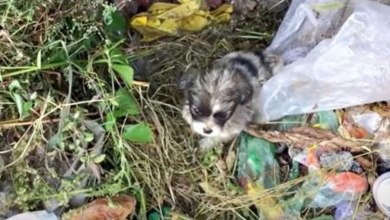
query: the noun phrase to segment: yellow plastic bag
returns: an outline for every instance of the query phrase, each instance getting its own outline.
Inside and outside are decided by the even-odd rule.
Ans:
[[[164,3],[155,3],[151,5],[147,12],[135,15],[130,21],[131,27],[138,31],[143,37],[142,41],[152,41],[165,36],[176,36],[179,31],[196,32],[202,30],[212,22],[222,22],[229,21],[231,17],[230,15],[233,10],[232,6],[227,4],[222,5],[214,11],[210,12],[205,9],[203,0],[179,0],[180,4]]]
[[[178,30],[178,26],[177,22],[170,20],[161,20],[154,17],[146,13],[141,13],[137,15],[131,20],[131,21],[130,25],[138,31],[143,37],[142,41],[152,41],[161,37],[166,36],[174,36],[176,35]]]
[[[176,5],[176,7],[170,9],[160,14],[156,15],[156,18],[162,19],[179,20],[192,15],[202,9],[202,1],[198,0],[193,0],[185,2],[181,1],[181,5]],[[163,4],[165,3],[159,3],[159,5]]]

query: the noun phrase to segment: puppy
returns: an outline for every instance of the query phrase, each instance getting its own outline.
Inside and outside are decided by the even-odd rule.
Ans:
[[[239,52],[231,52],[215,62],[211,70],[203,74],[190,73],[184,74],[179,78],[179,89],[183,90],[185,97],[182,115],[186,122],[190,125],[192,130],[204,137],[200,142],[200,149],[207,150],[215,146],[220,143],[225,143],[231,141],[244,130],[245,130],[250,123],[255,123],[259,117],[257,104],[260,91],[264,82],[281,69],[283,62],[281,58],[268,52]]]

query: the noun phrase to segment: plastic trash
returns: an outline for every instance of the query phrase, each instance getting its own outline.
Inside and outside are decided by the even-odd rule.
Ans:
[[[349,114],[352,119],[352,122],[356,124],[358,126],[365,129],[368,133],[372,135],[376,132],[380,125],[382,120],[382,116],[377,113],[372,111],[368,109],[364,109],[357,107],[352,107],[354,108],[347,109],[347,110]]]
[[[344,151],[337,153],[333,152],[322,154],[319,159],[320,159],[320,163],[321,167],[328,169],[333,169],[336,171],[340,172],[345,171],[349,171],[353,167],[354,161],[353,155],[350,152]]]
[[[345,201],[336,205],[336,209],[334,215],[335,220],[384,220],[383,216],[377,212],[375,212],[371,211],[371,208],[369,204],[365,205],[364,204],[363,208],[361,203],[359,207],[357,201]]]
[[[339,126],[339,122],[336,113],[333,111],[320,111],[322,112],[318,112],[311,114],[297,115],[291,116],[287,116],[283,117],[280,121],[280,123],[276,129],[280,131],[286,131],[294,127],[300,126],[302,125],[309,124],[314,126],[315,125],[324,129],[328,129],[334,131],[332,132],[336,132]]]
[[[353,201],[349,202],[344,201],[336,205],[335,215],[334,213],[335,220],[363,220],[370,219],[361,212],[358,212],[361,210],[357,209],[358,205],[358,203],[357,201]]]
[[[334,206],[343,201],[352,201],[358,199],[368,188],[368,182],[366,178],[351,172],[329,172],[320,170],[321,164],[318,158],[325,152],[319,151],[321,150],[314,145],[303,150],[292,148],[290,148],[289,153],[290,157],[302,164],[308,167],[309,171],[308,179],[304,182],[299,193],[297,193],[297,198],[305,197],[305,206],[315,208],[321,208]]]
[[[385,163],[389,165],[390,165],[390,149],[389,145],[390,135],[389,133],[390,129],[390,119],[388,118],[384,118],[381,122],[380,126],[376,132],[375,135],[374,140],[378,141],[378,143],[374,144],[373,148],[377,153],[380,159]]]
[[[321,41],[328,36],[332,36],[337,30],[344,16],[349,0],[293,0],[271,44],[268,49],[281,56],[285,62],[285,64],[289,64],[300,58],[304,57]]]
[[[366,106],[360,106],[348,108],[343,111],[342,110],[338,111],[339,116],[340,118],[341,126],[339,130],[340,136],[347,138],[364,139],[371,139],[372,137],[378,129],[380,125],[383,118],[379,113],[370,110],[370,108]]]
[[[338,109],[386,100],[390,91],[390,44],[388,37],[390,33],[390,22],[387,22],[390,10],[388,6],[374,2],[364,1],[358,1],[353,5],[346,5],[344,0],[330,1],[302,1],[296,0],[294,3],[295,11],[292,7],[287,14],[271,45],[268,49],[282,55],[288,64],[277,74],[264,84],[259,102],[260,112],[263,116],[262,121],[266,122],[279,119],[287,115],[296,115],[314,112]],[[310,51],[305,56],[289,58],[288,54],[297,49]],[[349,16],[351,6],[354,12]],[[345,18],[348,19],[338,28]]]
[[[130,23],[131,27],[141,34],[143,38],[140,40],[147,42],[153,41],[164,36],[176,36],[180,32],[197,32],[202,30],[212,22],[226,22],[230,21],[233,9],[232,5],[227,4],[223,4],[214,10],[210,11],[205,10],[203,6],[204,1],[198,0],[187,1],[183,0],[178,0],[178,4],[170,3],[157,2],[151,5],[147,10],[147,12],[141,12],[131,18]]]
[[[85,205],[81,208],[79,210],[73,211],[62,216],[62,220],[97,220],[95,219],[104,220],[125,220],[128,216],[134,212],[136,205],[136,200],[134,197],[125,195],[117,195],[119,196],[114,196],[110,198],[99,198]]]
[[[373,195],[376,203],[379,209],[388,217],[390,217],[390,199],[388,195],[389,195],[390,191],[390,173],[386,173],[379,176],[380,177],[375,180],[373,187]]]
[[[341,112],[340,115],[344,130],[348,133],[350,137],[361,139],[366,139],[373,135],[378,129],[380,127],[383,116],[377,112],[373,111],[367,106],[359,106],[348,108]]]
[[[147,220],[161,220],[163,219],[162,216],[165,217],[167,217],[168,216],[170,211],[171,211],[171,207],[169,207],[165,206],[161,208],[161,212],[163,213],[160,213],[156,210],[154,210],[148,214]]]
[[[256,195],[258,196],[261,191],[273,188],[280,184],[279,165],[275,159],[276,145],[263,139],[257,138],[245,133],[242,133],[239,138],[238,164],[236,177],[240,185],[248,195]],[[295,207],[288,207],[282,198],[278,199],[268,196],[264,196],[260,201],[255,204],[260,214],[263,218],[259,219],[297,219],[300,215],[301,204],[299,204]]]
[[[60,218],[53,213],[48,213],[47,211],[43,210],[42,211],[28,212],[27,212],[13,216],[9,218],[6,219],[8,220],[60,220]]]

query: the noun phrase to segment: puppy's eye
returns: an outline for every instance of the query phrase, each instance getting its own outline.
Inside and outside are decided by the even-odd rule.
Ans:
[[[193,106],[191,107],[193,114],[197,115],[201,114],[200,113],[199,109],[195,106]]]
[[[214,114],[214,117],[220,120],[225,120],[230,116],[229,112],[218,112]]]

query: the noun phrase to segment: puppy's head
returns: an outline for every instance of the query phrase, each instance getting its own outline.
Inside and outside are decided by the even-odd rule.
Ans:
[[[223,136],[226,131],[227,127],[231,125],[237,110],[240,106],[244,105],[251,101],[253,93],[253,88],[245,74],[241,73],[240,70],[233,68],[215,68],[204,74],[184,74],[179,81],[179,87],[185,91],[185,104],[183,110],[183,115],[186,120],[191,126],[193,130],[203,136],[212,137]]]

